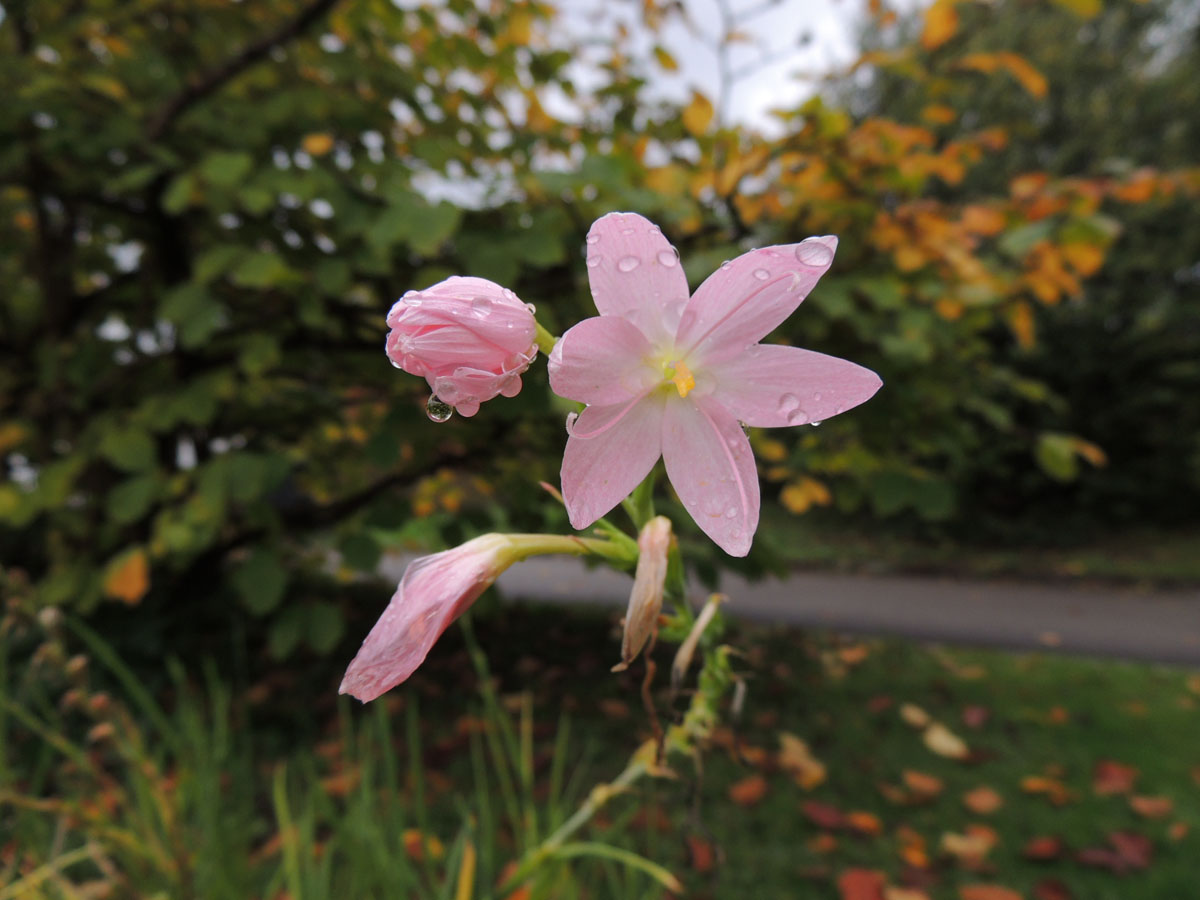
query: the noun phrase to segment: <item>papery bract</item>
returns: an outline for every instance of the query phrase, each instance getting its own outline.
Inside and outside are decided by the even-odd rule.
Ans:
[[[706,534],[732,556],[747,555],[758,522],[760,498],[757,471],[748,439],[740,426],[778,427],[819,422],[868,400],[882,383],[875,373],[853,363],[808,350],[757,343],[794,311],[831,264],[837,244],[835,236],[811,237],[797,244],[759,248],[722,265],[691,295],[676,251],[653,223],[633,213],[611,213],[594,222],[587,238],[587,271],[599,316],[579,323],[564,334],[549,358],[551,387],[560,395],[588,405],[568,423],[568,439],[561,471],[563,493],[572,526],[585,529],[627,496],[644,479],[661,456],[680,501]]]
[[[425,378],[436,396],[468,418],[478,411],[480,404],[499,395],[513,397],[521,390],[521,375],[536,356],[536,327],[532,311],[510,290],[485,279],[455,276],[422,291],[409,291],[395,303],[388,315],[387,354],[394,364],[408,372]]]
[[[644,525],[639,533],[638,544],[639,552],[634,581],[625,617],[621,653],[622,659],[612,671],[622,671],[634,660],[654,631],[661,611],[672,531],[670,520],[663,516],[656,516]]]

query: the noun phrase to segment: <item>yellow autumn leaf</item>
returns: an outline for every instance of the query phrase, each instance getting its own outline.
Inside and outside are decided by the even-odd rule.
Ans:
[[[1100,267],[1104,260],[1104,250],[1096,245],[1084,242],[1070,242],[1061,245],[1060,250],[1064,258],[1079,275],[1087,277],[1095,273]]]
[[[1048,83],[1044,75],[1023,57],[1014,53],[1001,54],[1003,65],[1031,96],[1040,99],[1046,95],[1048,88]]]
[[[657,62],[664,70],[673,72],[678,70],[679,66],[675,59],[666,49],[661,46],[655,46],[654,53]]]
[[[303,150],[311,156],[317,157],[322,156],[328,153],[333,149],[334,143],[334,139],[329,133],[310,133],[303,138],[301,144]]]
[[[825,781],[827,776],[826,766],[812,755],[805,741],[789,733],[783,732],[779,733],[780,750],[778,760],[781,769],[790,774],[798,785],[805,790],[811,790]]]
[[[710,100],[698,91],[693,90],[691,100],[682,113],[682,119],[685,129],[694,136],[700,136],[707,130],[713,119],[715,111],[713,105]]]
[[[928,749],[941,756],[959,760],[967,758],[970,754],[968,745],[941,723],[935,721],[928,726],[923,733],[923,740]]]
[[[904,722],[911,727],[919,729],[923,729],[930,725],[932,720],[929,714],[922,708],[911,703],[906,702],[901,705],[899,709],[899,715]]]
[[[811,478],[804,477],[788,485],[781,491],[780,498],[781,503],[791,512],[798,515],[804,513],[813,506],[828,506],[832,501],[831,493],[823,483]]]
[[[1082,18],[1093,18],[1101,12],[1102,8],[1102,0],[1054,0],[1055,3]]]
[[[952,37],[957,30],[959,22],[956,7],[956,0],[937,0],[926,12],[920,41],[925,50],[933,50],[942,45]]]
[[[1108,459],[1104,450],[1099,446],[1082,438],[1072,436],[1071,441],[1072,449],[1093,466],[1098,468],[1107,465]]]
[[[103,586],[104,593],[108,596],[131,605],[137,605],[149,589],[149,567],[146,555],[143,549],[137,548],[118,557],[109,564],[104,577]]]
[[[1021,301],[1014,304],[1008,311],[1007,315],[1009,326],[1017,340],[1019,346],[1025,349],[1032,348],[1036,342],[1036,328],[1032,308],[1027,302]]]

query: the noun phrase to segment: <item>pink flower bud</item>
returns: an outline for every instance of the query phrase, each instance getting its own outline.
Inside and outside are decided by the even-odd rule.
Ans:
[[[500,534],[487,534],[452,549],[416,559],[408,566],[390,603],[365,640],[344,676],[338,693],[348,693],[366,703],[407,679],[423,661],[433,645],[450,624],[468,608],[520,555],[512,540]]]
[[[662,605],[672,533],[671,521],[663,516],[656,516],[642,527],[638,540],[639,553],[634,582],[625,618],[620,662],[612,671],[622,671],[633,661],[656,629]]]
[[[422,291],[409,291],[394,304],[386,319],[390,329],[385,349],[393,364],[414,375],[425,377],[437,398],[455,408],[462,416],[474,416],[482,403],[499,395],[514,397],[522,389],[520,376],[536,356],[535,323],[531,310],[510,290],[482,278],[455,276]]]

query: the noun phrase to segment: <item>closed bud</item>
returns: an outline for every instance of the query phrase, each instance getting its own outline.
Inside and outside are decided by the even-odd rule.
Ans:
[[[621,655],[621,661],[613,670],[620,671],[628,667],[645,645],[656,628],[662,604],[672,533],[670,519],[658,515],[643,526],[638,539],[639,553],[634,582],[625,618]]]

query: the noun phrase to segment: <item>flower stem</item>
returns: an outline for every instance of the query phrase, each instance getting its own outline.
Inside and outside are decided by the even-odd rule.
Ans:
[[[539,322],[535,318],[535,340],[540,351],[547,356],[551,353],[558,339],[553,335]]]

